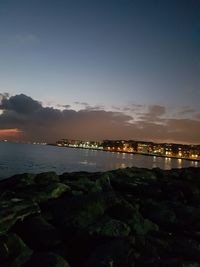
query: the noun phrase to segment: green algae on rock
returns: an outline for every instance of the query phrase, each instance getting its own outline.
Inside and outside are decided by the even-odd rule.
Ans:
[[[178,267],[200,267],[200,168],[176,169],[165,171],[160,169],[128,168],[101,173],[89,173],[85,172],[67,173],[59,176],[53,172],[38,174],[28,174],[16,175],[0,182],[0,266],[7,267],[31,267],[35,266],[50,267],[140,267],[146,266],[151,267],[167,266]]]

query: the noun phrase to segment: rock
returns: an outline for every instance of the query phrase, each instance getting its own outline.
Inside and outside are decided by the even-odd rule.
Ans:
[[[1,180],[0,183],[0,192],[2,193],[6,191],[10,191],[17,190],[19,188],[23,188],[29,185],[30,185],[34,184],[34,180],[35,176],[34,174],[26,173],[23,174],[15,175],[7,179]]]
[[[70,267],[70,266],[66,260],[60,256],[54,253],[50,253],[50,252],[48,253],[34,253],[31,257],[22,267],[58,267]]]
[[[139,207],[136,205],[134,206],[124,200],[120,200],[114,205],[109,209],[107,213],[113,218],[119,220],[126,222],[129,226],[134,234],[143,236],[152,231],[157,231],[160,229],[159,228],[156,224],[149,220],[143,218],[139,211]]]
[[[35,185],[27,187],[26,190],[21,190],[21,191],[16,193],[18,197],[27,199],[31,199],[38,203],[43,202],[45,202],[51,199],[59,198],[63,194],[71,191],[70,187],[64,184],[60,183],[51,183],[47,185]]]
[[[17,234],[21,236],[28,246],[37,251],[45,250],[49,250],[56,247],[61,244],[62,240],[60,234],[57,229],[46,221],[43,217],[38,215],[39,216],[31,216],[27,218],[23,221],[18,223],[13,227],[12,231],[16,232]]]
[[[43,185],[47,185],[51,183],[58,183],[60,182],[59,177],[55,172],[46,172],[38,174],[37,174],[35,178],[35,182],[38,184]]]
[[[40,209],[38,205],[32,201],[31,200],[15,199],[11,199],[8,201],[1,201],[0,204],[1,209],[0,210],[0,234],[7,232],[17,221],[22,220],[28,216],[35,214],[40,213]]]
[[[73,181],[67,180],[65,180],[65,184],[69,186],[73,190],[77,191],[81,191],[85,193],[92,193],[99,192],[103,189],[98,184],[93,181],[92,181],[86,177],[75,180],[71,180]]]
[[[91,267],[131,267],[135,266],[134,263],[134,255],[132,245],[130,241],[125,239],[115,239],[115,240],[97,247],[97,248],[93,250],[88,260],[84,266]]]
[[[183,267],[200,267],[200,264],[199,263],[191,262],[184,262]]]
[[[72,191],[70,190],[72,189],[68,186],[64,184],[60,183],[54,183],[50,184],[41,189],[40,191],[36,192],[35,196],[33,196],[33,199],[38,202],[48,201],[49,199],[53,199],[58,198],[65,193]]]
[[[55,200],[50,202],[43,205],[42,209],[44,212],[48,212],[52,214],[53,219],[53,223],[64,229],[69,227],[73,227],[77,229],[83,229],[87,227],[94,222],[101,218],[105,211],[116,202],[116,197],[114,193],[92,193],[87,195],[83,195],[69,196],[65,198]]]
[[[6,266],[19,267],[31,257],[32,252],[21,239],[20,237],[15,234],[11,233],[9,234],[0,236],[0,266]]]
[[[136,212],[138,212],[138,206],[135,205],[135,206],[132,205],[128,202],[121,198],[122,199],[118,199],[115,204],[110,207],[107,211],[107,214],[111,217],[115,219],[120,220],[127,222],[132,219],[133,214]]]
[[[123,222],[117,220],[106,218],[105,219],[89,227],[89,233],[92,235],[94,235],[102,237],[125,237],[129,235],[131,231],[129,226]]]
[[[186,261],[194,261],[199,263],[200,265],[200,242],[195,240],[190,239],[185,237],[181,237],[175,237],[171,240],[170,245],[170,252],[178,256],[180,256]]]
[[[167,204],[169,203],[159,203],[152,200],[141,201],[141,209],[140,209],[143,216],[143,217],[147,218],[166,230],[172,231],[170,230],[174,229],[177,229],[178,225],[178,221],[176,217],[176,215],[172,208]]]
[[[105,173],[101,175],[96,181],[96,185],[101,188],[102,191],[111,191],[112,189],[111,183],[110,182],[110,178],[108,173]]]
[[[103,174],[98,177],[99,178],[93,179],[89,179],[89,178],[84,176],[84,177],[81,176],[80,178],[76,177],[76,179],[66,179],[67,177],[64,179],[64,183],[72,188],[73,191],[81,191],[88,194],[89,193],[93,193],[103,191],[108,191],[112,190],[109,177],[107,174]]]
[[[59,177],[53,172],[37,175],[24,174],[15,176],[0,183],[0,267],[59,266],[69,266],[65,259],[74,267],[134,267],[160,267],[198,267],[200,263],[200,178],[200,168],[176,169],[166,171],[158,169],[151,170],[135,168],[129,168],[103,173],[93,173],[81,172],[64,174]],[[17,247],[24,247],[25,256],[19,251]],[[33,254],[30,259],[30,249],[34,250]]]

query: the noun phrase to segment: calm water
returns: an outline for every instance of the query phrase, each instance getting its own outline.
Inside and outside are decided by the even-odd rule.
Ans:
[[[0,143],[0,178],[4,178],[19,173],[29,172],[38,173],[48,171],[54,171],[60,174],[64,172],[81,171],[90,171],[88,172],[102,171],[135,166],[138,167],[143,167],[150,168],[159,167],[163,169],[179,168],[192,166],[195,167],[200,167],[200,163],[198,162],[189,161],[178,159],[173,159],[148,156],[117,153],[80,149],[56,147],[52,146],[35,145],[8,143]]]

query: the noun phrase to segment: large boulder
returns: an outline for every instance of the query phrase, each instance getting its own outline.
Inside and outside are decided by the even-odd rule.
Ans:
[[[0,266],[6,266],[19,267],[29,259],[32,253],[32,250],[28,248],[26,244],[24,243],[20,237],[15,234],[11,233],[9,234],[0,236]]]
[[[177,229],[178,225],[178,221],[176,215],[174,211],[170,206],[169,203],[163,202],[158,203],[150,199],[148,200],[141,201],[141,212],[144,217],[152,221],[158,225],[162,228],[166,230],[171,231]]]
[[[59,183],[60,181],[59,176],[54,172],[45,172],[43,173],[37,174],[35,178],[35,183],[42,185],[46,185],[52,183]]]
[[[67,193],[71,191],[70,187],[62,183],[60,183],[54,182],[56,183],[52,183],[45,185],[38,185],[28,186],[25,191],[24,189],[20,191],[15,192],[15,195],[18,197],[26,199],[31,199],[34,201],[38,203],[43,202],[45,202],[51,199],[55,199],[58,198],[65,193]]]
[[[57,254],[48,252],[50,253],[34,253],[31,257],[22,267],[58,267],[70,267],[69,263],[63,258]]]
[[[83,195],[69,196],[65,198],[56,199],[46,203],[42,204],[42,210],[44,213],[48,213],[52,214],[53,223],[64,229],[69,228],[83,229],[87,227],[101,218],[105,211],[116,202],[116,197],[113,192],[103,193],[94,193]]]
[[[90,235],[93,235],[101,237],[124,237],[129,236],[129,235],[131,231],[130,227],[125,223],[118,220],[116,220],[105,217],[105,218],[93,225],[89,227],[89,231]]]
[[[134,267],[134,256],[133,247],[131,241],[130,241],[126,239],[116,239],[112,241],[97,247],[91,253],[88,260],[84,266],[87,267]]]
[[[0,192],[2,193],[6,191],[11,191],[26,187],[26,186],[34,184],[35,174],[25,173],[23,174],[21,174],[15,175],[7,179],[1,180],[0,183]]]
[[[143,236],[152,231],[158,231],[159,227],[154,223],[148,219],[143,218],[143,217],[139,211],[139,206],[137,205],[133,206],[128,202],[122,199],[116,202],[107,212],[112,218],[126,222],[126,224],[128,224],[134,235],[139,235]]]
[[[20,220],[21,222],[25,218],[33,214],[37,214],[41,212],[40,211],[39,205],[30,200],[16,199],[11,199],[7,201],[1,201],[0,204],[1,209],[0,210],[0,234],[7,232],[16,222]]]
[[[88,177],[84,177],[77,180],[65,180],[65,184],[70,187],[73,191],[80,191],[86,193],[91,193],[100,192],[102,190],[101,186],[87,178]]]
[[[28,246],[37,251],[46,250],[50,250],[53,248],[55,248],[61,244],[62,240],[61,241],[61,236],[57,229],[49,223],[40,215],[36,216],[31,216],[27,218],[23,221],[21,222],[17,222],[15,226],[13,227],[12,231],[16,232],[17,234],[21,236]]]

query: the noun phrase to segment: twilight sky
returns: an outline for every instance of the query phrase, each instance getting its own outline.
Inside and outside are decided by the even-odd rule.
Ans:
[[[55,0],[0,0],[0,138],[54,141],[59,138],[109,139],[141,139],[145,140],[192,143],[200,143],[200,4],[199,0]]]

